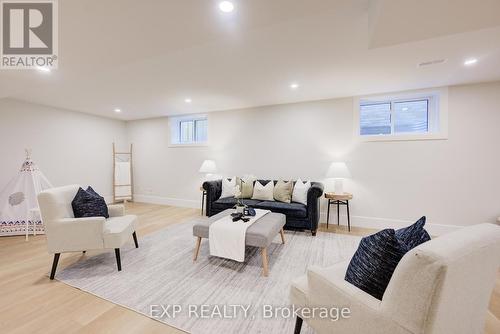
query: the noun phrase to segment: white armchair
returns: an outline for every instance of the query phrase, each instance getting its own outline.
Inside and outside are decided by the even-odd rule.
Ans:
[[[297,307],[313,308],[324,307],[350,308],[350,318],[341,318],[336,321],[327,318],[311,317],[297,317],[295,333],[300,333],[303,319],[318,333],[353,333],[392,334],[403,333],[448,334],[469,334],[482,333],[489,300],[494,284],[500,262],[500,227],[490,224],[481,224],[464,228],[434,239],[415,248],[405,255],[397,267],[381,301],[366,293],[344,280],[349,261],[343,262],[328,268],[310,268],[306,275],[293,282],[290,295],[292,303]]]
[[[50,189],[43,191],[38,195],[38,199],[42,220],[44,224],[47,241],[48,252],[54,256],[50,279],[54,278],[60,254],[67,252],[84,252],[88,250],[103,249],[114,249],[119,272],[121,270],[120,249],[133,235],[135,245],[138,249],[138,244],[135,226],[137,219],[136,215],[124,215],[124,207],[120,205],[108,205],[109,216],[108,220],[103,217],[74,218],[71,202],[79,189],[79,185],[70,185],[62,187]]]

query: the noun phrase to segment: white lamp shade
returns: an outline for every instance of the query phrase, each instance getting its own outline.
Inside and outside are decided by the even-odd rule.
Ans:
[[[346,163],[342,162],[333,162],[330,166],[327,172],[327,177],[330,178],[342,179],[351,177],[351,175],[347,166]]]
[[[212,160],[204,160],[199,170],[200,173],[203,173],[212,174],[217,172],[217,168],[215,162]]]

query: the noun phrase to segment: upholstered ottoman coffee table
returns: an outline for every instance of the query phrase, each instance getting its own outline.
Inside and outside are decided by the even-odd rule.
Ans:
[[[263,271],[263,276],[268,276],[269,271],[268,266],[268,261],[267,248],[272,242],[275,236],[279,233],[283,244],[285,243],[284,233],[283,228],[286,222],[286,218],[285,214],[269,212],[256,221],[247,229],[245,237],[245,245],[261,248]],[[205,218],[195,222],[193,228],[193,235],[197,238],[194,252],[193,261],[197,260],[202,238],[209,238],[209,228],[212,223],[234,212],[234,209],[229,209],[208,218]]]

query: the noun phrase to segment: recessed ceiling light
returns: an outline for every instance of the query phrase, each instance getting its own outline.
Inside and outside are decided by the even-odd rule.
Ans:
[[[192,99],[191,98],[186,98],[185,101],[184,99],[185,103],[189,103],[187,104],[192,103]]]
[[[37,66],[36,68],[38,71],[45,72],[47,73],[51,71],[51,69],[47,67]]]
[[[290,88],[294,90],[298,88],[299,88],[299,84],[297,83],[291,83],[290,86]]]
[[[117,108],[115,108],[114,111],[116,113],[121,113],[121,109]]]
[[[219,4],[219,8],[222,12],[227,13],[232,12],[234,9],[234,4],[230,1],[221,1]]]
[[[475,58],[472,58],[465,60],[464,63],[465,66],[470,66],[475,64],[479,61]]]

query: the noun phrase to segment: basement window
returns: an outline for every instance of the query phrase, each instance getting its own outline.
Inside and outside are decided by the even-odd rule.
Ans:
[[[366,98],[360,98],[357,102],[358,116],[356,132],[362,140],[367,141],[404,140],[437,139],[446,139],[446,123],[447,117],[441,109],[441,96],[439,92],[428,92],[426,93],[410,94],[391,96],[386,96]]]
[[[170,117],[171,145],[178,146],[193,146],[206,145],[208,141],[208,120],[206,115],[190,115],[188,116]]]

